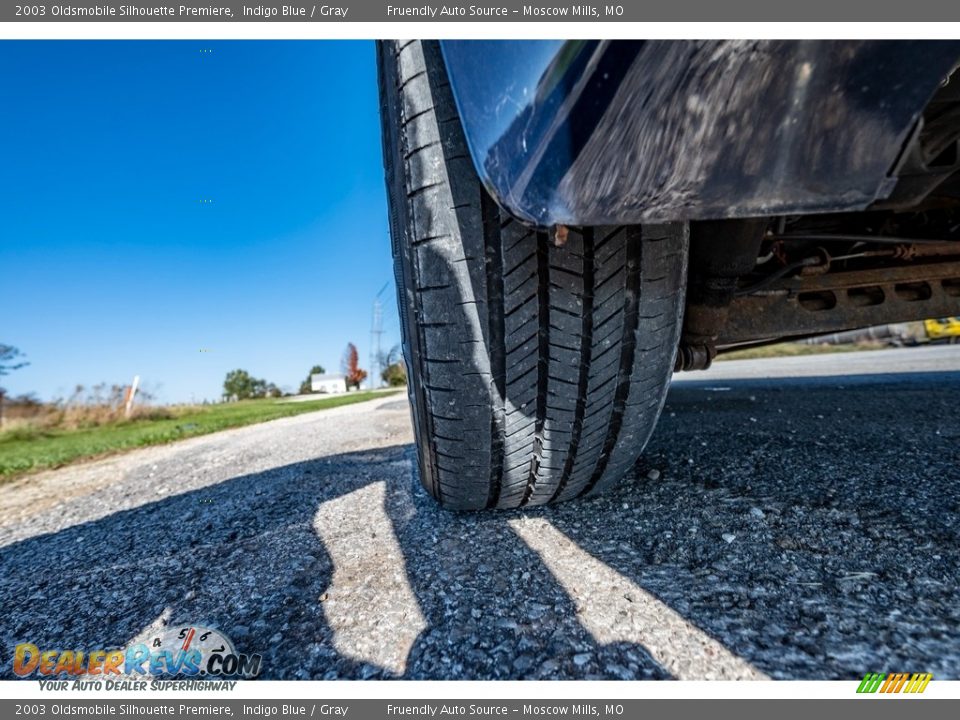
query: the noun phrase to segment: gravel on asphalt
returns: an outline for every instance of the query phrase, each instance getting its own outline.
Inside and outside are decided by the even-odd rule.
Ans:
[[[262,654],[264,678],[745,678],[858,679],[867,671],[931,672],[937,678],[960,678],[960,414],[957,410],[960,372],[905,376],[834,376],[777,382],[736,378],[675,383],[658,430],[634,471],[611,494],[528,512],[454,514],[439,508],[417,484],[407,402],[391,398],[266,423],[22,478],[0,488],[0,638],[8,658],[19,641],[51,648],[116,648],[165,625],[189,623],[221,628],[242,652]]]

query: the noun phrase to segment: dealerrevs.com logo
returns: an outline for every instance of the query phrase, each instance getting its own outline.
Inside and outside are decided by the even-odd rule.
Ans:
[[[262,656],[238,653],[229,638],[221,631],[197,625],[170,628],[143,642],[136,642],[123,649],[104,650],[48,649],[29,643],[18,644],[15,648],[13,660],[13,672],[20,677],[60,678],[71,679],[83,677],[91,679],[125,676],[129,678],[147,677],[224,678],[254,678],[260,673]]]

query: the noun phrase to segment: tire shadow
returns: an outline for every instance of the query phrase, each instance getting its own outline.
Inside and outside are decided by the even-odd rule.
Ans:
[[[614,493],[523,513],[452,513],[441,509],[419,488],[410,444],[350,453],[242,476],[0,547],[0,638],[8,658],[19,641],[49,648],[89,650],[124,646],[153,623],[208,625],[225,631],[240,652],[262,654],[264,679],[405,678],[654,679],[674,676],[641,641],[602,642],[591,632],[607,620],[589,616],[592,602],[610,595],[610,585],[571,588],[570,576],[554,573],[550,547],[532,547],[519,528],[541,525],[560,532],[586,565],[599,565],[651,596],[692,629],[771,677],[853,679],[868,671],[924,671],[942,679],[960,675],[960,524],[960,425],[954,408],[960,373],[950,377],[902,384],[813,382],[761,388],[746,381],[677,385],[671,390],[663,420],[638,468]],[[423,622],[400,672],[377,665],[340,643],[325,602],[339,570],[344,582],[376,582],[377,567],[351,567],[352,554],[334,557],[317,532],[318,508],[340,499],[354,523],[378,517],[394,534],[403,568],[381,568],[405,576]],[[382,508],[351,502],[350,494],[382,481]],[[376,534],[356,539],[359,551],[388,542]],[[361,622],[364,609],[347,607],[340,622]],[[9,660],[0,674],[13,677]]]
[[[583,608],[509,524],[524,515],[518,512],[474,512],[454,513],[444,510],[418,486],[412,492],[409,484],[388,486],[386,509],[396,531],[407,564],[408,578],[429,624],[410,653],[405,677],[417,679],[437,678],[464,679],[664,679],[672,676],[652,658],[644,646],[631,643],[599,644],[577,619]],[[408,451],[412,463],[414,459],[412,446]]]
[[[226,631],[240,652],[262,654],[265,678],[321,677],[326,673],[357,676],[363,669],[333,651],[319,599],[330,581],[331,561],[311,524],[317,507],[325,501],[371,482],[367,469],[402,452],[397,448],[345,455],[292,465],[236,478],[3,547],[0,551],[0,612],[3,644],[11,657],[15,643],[30,642],[42,648],[95,649],[122,647],[160,617],[168,624],[201,624]],[[6,677],[13,675],[9,662],[0,667]]]
[[[320,507],[385,479],[384,508],[350,507],[349,513],[383,513],[396,532],[408,580],[427,624],[410,653],[403,678],[590,677],[584,657],[596,649],[589,635],[575,622],[573,602],[511,530],[502,515],[454,514],[440,509],[420,488],[412,469],[413,446],[397,446],[294,464],[236,478],[0,547],[0,637],[8,659],[17,643],[30,642],[43,649],[85,650],[122,648],[150,626],[203,625],[224,631],[239,651],[263,656],[261,679],[360,679],[398,677],[389,670],[340,650],[323,606],[334,584],[335,561],[314,527]],[[640,646],[613,653],[635,666],[634,677],[666,677]],[[9,660],[0,667],[0,676],[15,679]],[[348,568],[358,578],[370,568]]]
[[[860,679],[870,667],[884,672],[918,668],[943,679],[960,677],[960,417],[955,409],[960,373],[914,374],[905,382],[884,376],[795,379],[786,382],[746,381],[683,382],[672,387],[660,425],[632,477],[611,495],[586,501],[579,510],[559,506],[543,516],[589,553],[648,591],[738,655],[772,677],[803,679]]]

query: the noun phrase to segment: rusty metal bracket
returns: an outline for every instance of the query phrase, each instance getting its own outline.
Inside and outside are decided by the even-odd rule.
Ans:
[[[756,293],[736,297],[730,305],[726,322],[719,333],[716,344],[721,347],[753,341],[839,331],[880,324],[960,315],[960,261],[953,261],[844,272],[779,280]]]

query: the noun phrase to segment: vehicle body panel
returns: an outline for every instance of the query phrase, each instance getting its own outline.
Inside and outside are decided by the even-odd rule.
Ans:
[[[960,60],[960,42],[954,41],[442,41],[443,53],[473,159],[483,183],[502,206],[518,218],[534,225],[595,225],[659,221],[712,219],[862,210],[888,195],[895,183],[890,175],[927,101]]]

